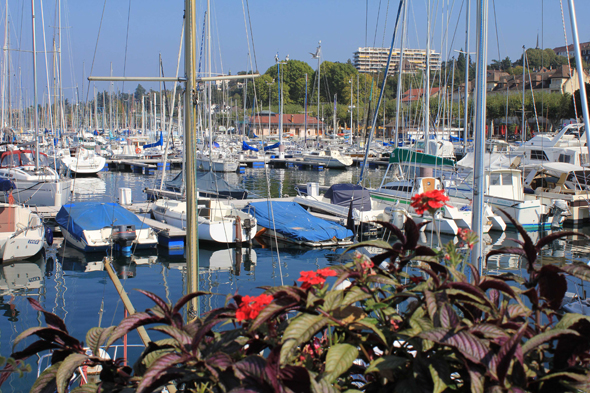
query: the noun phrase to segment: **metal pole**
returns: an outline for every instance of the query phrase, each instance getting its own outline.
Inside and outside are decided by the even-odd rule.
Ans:
[[[304,137],[306,148],[307,146],[307,103],[308,83],[308,75],[306,72],[305,77],[305,84],[306,82],[305,88],[304,107],[305,107],[304,120]]]
[[[196,171],[195,162],[196,140],[195,116],[195,81],[194,68],[195,56],[194,52],[195,38],[194,26],[195,20],[195,0],[185,0],[185,71],[186,75],[185,94],[185,110],[184,127],[186,160],[185,164],[186,170],[186,177],[185,182],[186,186],[187,216],[186,243],[187,269],[187,293],[197,292],[199,288],[198,274],[199,270],[198,245],[198,232],[196,210],[197,202],[196,191]],[[198,299],[193,299],[190,303],[188,309],[188,321],[199,315]]]
[[[464,129],[463,136],[464,156],[467,152],[468,128],[469,122],[468,117],[469,113],[469,108],[468,104],[469,100],[469,72],[470,54],[469,50],[470,42],[470,6],[471,0],[466,0],[466,38],[465,43],[466,47],[465,50],[465,84],[464,97],[465,101],[464,106],[464,121],[463,125]]]
[[[526,53],[525,46],[523,46],[522,65],[523,69],[522,80],[522,104],[521,111],[522,109],[521,120],[521,137],[523,144],[526,140],[525,121],[525,86],[526,78],[525,80],[526,58]]]
[[[575,10],[574,0],[569,0],[569,8],[574,44],[574,48],[576,63],[576,67],[579,81],[581,104],[582,106],[587,144],[588,149],[590,149],[590,131],[589,120],[588,105],[582,64],[582,60],[580,50],[576,15]]]
[[[349,82],[350,82],[350,86],[351,92],[350,91],[351,96],[350,105],[350,137],[349,144],[351,144],[352,146],[353,140],[353,84],[352,77]]]
[[[475,143],[474,147],[475,155],[473,206],[472,228],[476,233],[479,240],[475,245],[471,252],[471,261],[473,265],[478,267],[479,271],[482,272],[483,266],[482,253],[483,255],[483,223],[485,182],[484,165],[484,153],[486,118],[486,76],[487,54],[487,20],[488,0],[479,0],[477,10],[477,58],[476,62],[477,70],[476,82],[477,86],[476,104]]]
[[[407,29],[406,27],[407,9],[408,7],[406,2],[404,5],[404,15],[402,21],[401,39],[400,46],[400,52],[398,70],[398,81],[396,97],[396,134],[395,147],[397,147],[399,143],[400,136],[399,132],[399,128],[401,105],[401,99],[403,84],[403,67],[404,47]]]
[[[427,0],[427,16],[428,22],[426,42],[426,58],[425,77],[424,81],[425,86],[424,91],[424,141],[424,151],[426,154],[430,154],[429,143],[429,133],[430,107],[429,109],[430,101],[430,36],[431,32],[430,28],[431,6],[431,1]]]
[[[39,151],[38,128],[38,101],[37,78],[37,67],[36,50],[35,15],[35,11],[34,0],[31,0],[32,10],[32,34],[33,56],[33,63],[34,85],[34,106],[35,144],[35,170],[38,171],[39,169]]]

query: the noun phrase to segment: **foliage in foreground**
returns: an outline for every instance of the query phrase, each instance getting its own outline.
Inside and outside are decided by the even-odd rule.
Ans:
[[[387,223],[381,223],[398,238],[393,245],[378,240],[355,245],[379,247],[384,251],[370,259],[358,253],[350,264],[302,273],[297,285],[262,288],[264,293],[256,297],[228,295],[226,305],[186,324],[180,312],[187,302],[203,293],[189,294],[171,306],[150,292],[141,291],[155,302],[155,307],[125,318],[118,326],[90,329],[85,344],[70,336],[62,320],[45,310],[32,298],[30,304],[44,314],[47,326],[30,328],[16,337],[15,346],[27,337],[36,336],[40,339],[11,356],[21,362],[42,351],[53,350],[51,365],[35,382],[31,392],[66,391],[72,376],[80,366],[102,365],[101,382],[74,388],[75,392],[152,391],[172,382],[182,391],[217,392],[331,392],[362,390],[366,392],[545,392],[590,390],[590,316],[557,313],[566,291],[568,275],[586,280],[590,279],[590,268],[583,264],[538,266],[536,259],[539,250],[556,239],[574,233],[562,232],[549,235],[534,245],[524,230],[516,223],[524,240],[519,248],[506,248],[492,252],[519,254],[527,260],[528,279],[509,274],[481,276],[475,267],[465,263],[462,250],[450,242],[441,253],[417,244],[420,227],[408,219],[403,231]],[[168,338],[150,344],[132,368],[123,366],[121,361],[100,358],[99,347],[111,345],[131,331],[148,324],[154,330],[166,334]],[[409,275],[407,267],[411,263],[419,269],[420,275]],[[464,232],[461,237],[468,247],[476,240]],[[331,288],[325,283],[329,276],[337,277]],[[2,383],[8,375],[6,371],[1,378]]]

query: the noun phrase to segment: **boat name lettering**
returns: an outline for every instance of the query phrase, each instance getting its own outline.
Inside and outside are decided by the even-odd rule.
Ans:
[[[29,239],[28,244],[39,244],[40,240],[30,240]]]

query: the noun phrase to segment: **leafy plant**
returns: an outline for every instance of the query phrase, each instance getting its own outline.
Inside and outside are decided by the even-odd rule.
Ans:
[[[417,244],[420,226],[407,219],[403,231],[387,223],[381,223],[397,237],[395,242],[370,241],[358,244],[348,250],[355,253],[351,263],[304,273],[294,285],[262,288],[264,293],[255,297],[228,295],[225,305],[189,322],[184,321],[180,312],[187,302],[203,293],[189,294],[171,306],[152,293],[141,291],[156,303],[151,309],[131,315],[115,327],[90,329],[85,345],[69,335],[63,322],[30,299],[32,306],[45,314],[47,326],[28,329],[17,338],[15,345],[33,334],[40,339],[12,357],[20,360],[46,350],[54,350],[51,365],[36,381],[32,391],[39,392],[56,387],[62,393],[78,367],[102,365],[100,382],[76,388],[79,392],[129,391],[150,392],[172,383],[182,391],[217,392],[354,392],[360,389],[366,392],[525,392],[586,391],[590,389],[590,316],[557,313],[565,292],[565,276],[570,275],[587,280],[590,276],[590,268],[584,264],[536,266],[536,257],[541,248],[556,239],[573,233],[565,232],[548,235],[534,246],[524,231],[520,248],[506,248],[489,254],[512,253],[527,257],[529,276],[521,278],[510,274],[480,276],[478,269],[466,262],[463,251],[451,242],[438,252]],[[150,343],[131,369],[121,365],[120,361],[100,358],[99,347],[108,347],[142,325],[167,335],[165,339]],[[369,258],[353,250],[362,246],[380,247],[384,252]],[[468,247],[474,240],[471,234],[463,233],[462,237]],[[410,275],[407,268],[411,262],[419,274]]]

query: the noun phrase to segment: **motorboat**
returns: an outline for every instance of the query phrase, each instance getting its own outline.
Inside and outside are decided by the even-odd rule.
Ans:
[[[333,149],[324,150],[312,151],[302,155],[302,157],[306,162],[310,162],[320,164],[327,168],[345,168],[351,166],[353,163],[353,159],[349,156],[344,155],[340,153],[340,151]]]
[[[241,211],[226,203],[220,200],[200,198],[198,206],[198,234],[199,240],[225,244],[232,243],[240,243],[250,241],[255,237],[256,231],[256,220],[253,215],[246,211]],[[186,214],[187,206],[185,201],[160,199],[153,204],[152,213],[155,219],[162,222],[184,230],[186,227]]]
[[[72,189],[72,179],[62,179],[56,170],[50,167],[46,154],[39,152],[39,165],[35,165],[35,152],[30,150],[11,150],[3,153],[0,157],[0,179],[9,179],[13,181],[15,188],[12,193],[16,203],[23,205],[48,206],[54,206],[59,207],[66,203],[70,196]],[[0,194],[0,202],[8,202],[8,198],[6,194]]]
[[[94,175],[103,170],[107,160],[101,156],[96,154],[94,150],[89,150],[83,147],[79,147],[75,156],[67,155],[60,156],[60,166],[63,166],[65,170],[78,175]]]
[[[132,249],[152,248],[157,246],[157,236],[153,229],[146,224],[137,216],[117,203],[77,202],[62,206],[56,217],[56,221],[60,228],[66,241],[73,246],[85,252],[102,252],[107,251],[111,248],[122,251],[124,254],[131,253]]]

